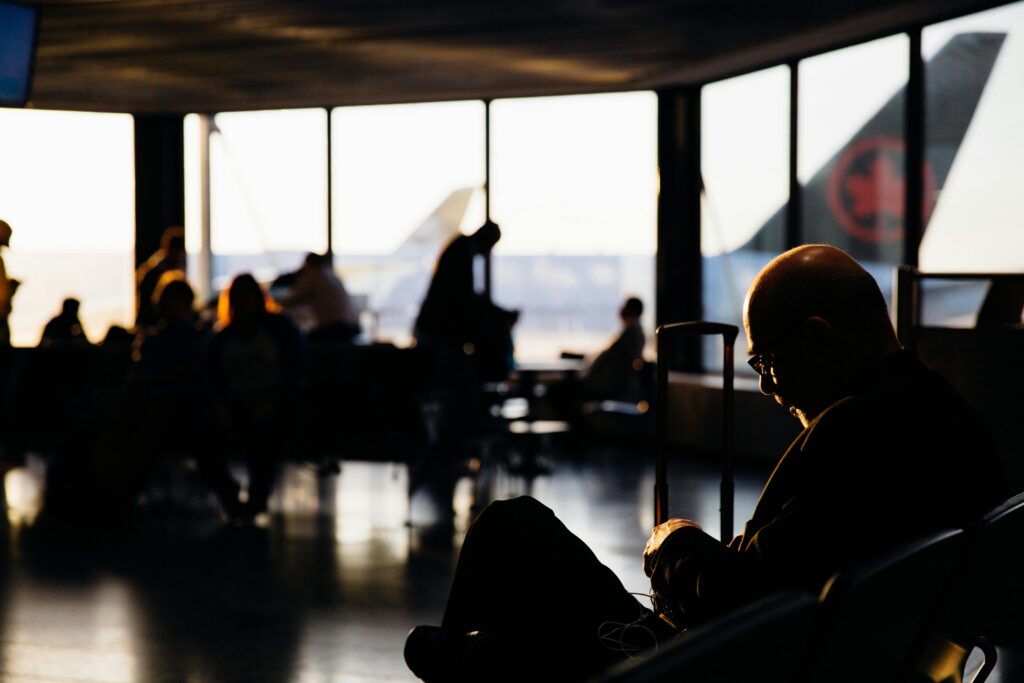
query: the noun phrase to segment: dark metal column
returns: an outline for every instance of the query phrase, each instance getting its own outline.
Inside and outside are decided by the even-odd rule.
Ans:
[[[491,192],[491,115],[491,100],[483,100],[484,105],[485,143],[484,151],[485,171],[483,188],[485,201],[485,222],[491,222],[491,204],[490,200]],[[484,264],[484,287],[487,298],[491,298],[492,292],[492,254],[488,251]]]
[[[484,120],[485,128],[484,141],[485,171],[483,188],[485,201],[485,221],[491,221],[490,185],[491,173],[491,100],[484,100]]]
[[[904,245],[903,264],[917,268],[919,250],[924,230],[923,207],[924,203],[925,125],[925,66],[921,49],[921,32],[919,27],[909,32],[909,73],[906,94],[907,100],[905,110],[905,160]]]
[[[658,151],[660,187],[658,201],[658,242],[656,260],[656,325],[684,321],[699,320],[702,316],[701,200],[700,87],[658,92]],[[702,369],[700,338],[690,337],[682,339],[678,357],[670,360],[674,369],[697,371]]]
[[[168,226],[184,226],[184,116],[179,114],[134,114],[135,166],[135,262],[138,266],[159,248],[161,235]]]
[[[802,187],[799,181],[798,172],[799,115],[799,62],[793,62],[789,63],[790,75],[790,109],[789,132],[789,196],[786,213],[786,237],[785,248],[789,249],[800,245],[803,240]]]
[[[333,138],[331,108],[325,108],[326,116],[326,152],[327,156],[326,165],[326,208],[327,212],[326,219],[326,227],[327,233],[326,238],[326,250],[327,256],[333,258],[333,186],[332,177],[333,155]]]

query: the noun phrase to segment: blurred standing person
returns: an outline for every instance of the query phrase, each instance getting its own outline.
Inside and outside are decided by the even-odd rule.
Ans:
[[[12,309],[11,302],[18,285],[18,280],[9,280],[3,258],[2,250],[9,247],[13,228],[5,221],[0,219],[0,349],[6,350],[11,346],[9,318]],[[6,436],[9,432],[8,421],[12,406],[8,401],[7,391],[2,391],[0,395],[0,451],[0,481],[9,467],[5,460],[7,447]],[[6,385],[10,377],[10,353],[0,353],[0,377]],[[0,484],[0,510],[7,506],[4,487]]]
[[[213,381],[221,422],[229,443],[244,454],[249,470],[248,498],[246,512],[252,517],[266,511],[276,477],[279,460],[288,447],[288,441],[299,431],[294,412],[301,379],[302,341],[297,327],[288,317],[269,311],[263,290],[251,274],[241,274],[234,279],[227,293],[227,323],[214,338],[211,354]]]
[[[302,266],[295,276],[294,283],[286,295],[279,299],[280,304],[291,312],[298,307],[307,306],[312,314],[312,328],[308,334],[309,341],[350,342],[361,333],[357,312],[341,279],[334,271],[330,255],[308,253]]]
[[[20,282],[14,279],[9,279],[7,273],[2,253],[3,249],[9,248],[13,231],[10,225],[5,220],[0,220],[0,346],[7,347],[11,346],[9,322],[9,317],[12,310],[12,300]]]
[[[478,257],[486,258],[502,235],[497,223],[487,221],[474,234],[457,236],[445,248],[438,259],[433,276],[415,323],[414,334],[417,344],[429,349],[441,360],[463,355],[476,357],[481,379],[505,379],[512,366],[513,353],[511,331],[518,317],[518,312],[506,310],[494,304],[485,288],[476,278],[474,263]]]
[[[136,273],[137,299],[136,328],[141,330],[156,324],[160,318],[153,296],[162,276],[169,271],[181,271],[184,278],[187,258],[183,228],[176,226],[167,228],[161,236],[161,247],[139,266]]]
[[[512,328],[518,313],[500,308],[491,301],[478,264],[487,257],[502,235],[497,223],[488,221],[472,234],[457,236],[448,243],[438,258],[431,281],[414,326],[416,344],[430,360],[433,378],[430,406],[430,431],[436,436],[434,446],[412,467],[410,488],[426,487],[442,515],[443,525],[451,525],[453,518],[451,503],[459,468],[459,460],[467,455],[464,449],[469,434],[488,428],[489,415],[482,391],[484,381],[506,379],[513,364]]]

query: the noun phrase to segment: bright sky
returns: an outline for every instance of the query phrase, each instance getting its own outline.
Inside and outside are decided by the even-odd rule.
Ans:
[[[450,193],[458,189],[482,187],[484,182],[484,104],[478,101],[340,108],[333,111],[334,196],[336,252],[340,254],[380,254],[393,252],[423,220],[435,210]],[[477,206],[472,219],[465,228],[469,230],[483,222],[483,206]]]
[[[134,163],[132,118],[128,115],[94,114],[14,109],[0,109],[0,148],[4,162],[0,166],[0,215],[14,227],[13,247],[32,251],[52,249],[106,251],[121,250],[132,244],[134,236]]]
[[[709,256],[739,248],[788,198],[789,100],[789,70],[785,67],[777,67],[709,85],[702,89],[702,169],[706,193],[703,209],[702,252]],[[752,117],[747,102],[756,102],[758,116]]]
[[[492,103],[492,216],[503,228],[503,238],[496,249],[496,253],[583,254],[654,254],[656,246],[657,164],[657,101],[654,93],[630,93],[624,94],[506,100]]]
[[[1024,72],[1024,1],[1012,5],[938,25],[925,31],[922,40],[925,50],[935,50],[956,31],[1000,31],[1008,34],[1000,55],[935,210],[922,246],[920,260],[922,269],[935,271],[974,270],[1024,272],[1024,203],[1020,197],[1024,182]]]
[[[15,344],[36,344],[43,324],[57,312],[64,297],[73,296],[82,299],[82,318],[89,336],[100,339],[111,322],[126,324],[131,316],[132,248],[134,240],[134,169],[132,120],[130,116],[7,109],[0,109],[0,149],[4,163],[0,164],[0,216],[13,226],[12,248],[2,254],[9,274],[23,283],[15,298],[11,326]]]
[[[218,114],[214,120],[220,132],[211,137],[211,168],[212,247],[215,253],[260,252],[289,249],[320,251],[326,249],[326,112],[321,109]]]

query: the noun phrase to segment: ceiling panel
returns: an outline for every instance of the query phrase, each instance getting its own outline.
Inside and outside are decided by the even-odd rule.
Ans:
[[[42,13],[31,107],[110,111],[207,111],[358,104],[645,89],[699,82],[900,29],[912,23],[939,19],[1000,3],[971,1],[843,0],[522,0],[505,4],[465,0],[248,0],[35,0]]]

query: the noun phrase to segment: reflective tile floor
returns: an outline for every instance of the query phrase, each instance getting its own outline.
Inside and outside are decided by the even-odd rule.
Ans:
[[[639,558],[652,521],[653,473],[650,455],[609,448],[568,459],[549,452],[551,473],[528,480],[499,466],[486,467],[475,479],[462,479],[455,491],[455,532],[431,525],[438,512],[428,497],[407,498],[407,471],[401,464],[345,462],[340,475],[320,480],[312,466],[289,466],[282,476],[269,518],[249,527],[225,525],[195,475],[181,465],[165,473],[143,512],[119,529],[97,528],[82,519],[53,523],[38,514],[44,469],[36,460],[6,474],[9,515],[0,532],[0,679],[5,683],[49,681],[142,682],[292,681],[310,683],[414,680],[401,659],[405,633],[416,623],[439,623],[458,550],[473,503],[530,493],[554,509],[635,592],[647,592]],[[697,519],[717,534],[718,483],[708,466],[673,465],[672,513]],[[741,475],[737,495],[737,520],[750,513],[765,471]]]
[[[248,528],[223,524],[212,501],[187,468],[171,469],[137,518],[117,529],[100,529],[80,520],[55,524],[37,517],[43,468],[35,461],[6,475],[9,519],[0,532],[0,682],[255,682],[346,683],[414,680],[401,658],[405,634],[416,623],[438,623],[472,503],[530,493],[546,503],[617,573],[629,590],[645,593],[648,587],[640,567],[641,551],[652,523],[653,471],[651,455],[608,448],[570,459],[551,453],[552,472],[529,480],[496,466],[487,468],[474,480],[463,479],[456,489],[454,533],[429,525],[437,513],[429,499],[414,498],[410,509],[404,465],[346,462],[340,475],[320,480],[311,466],[289,466],[284,473],[268,519]],[[671,493],[673,515],[695,518],[714,534],[718,531],[718,477],[711,465],[673,463]],[[749,516],[767,470],[741,470],[737,478],[736,520]]]

